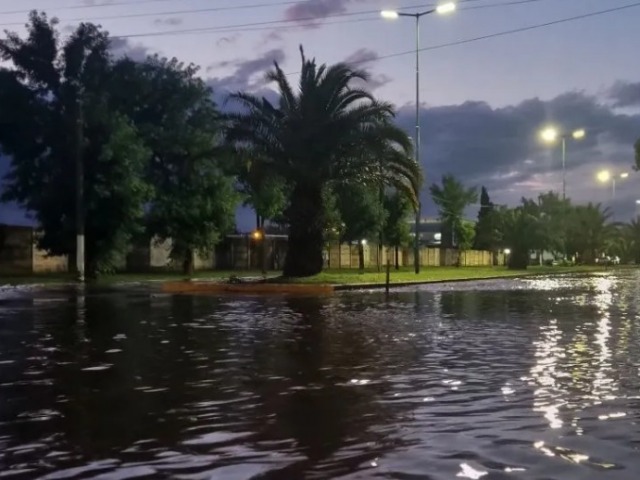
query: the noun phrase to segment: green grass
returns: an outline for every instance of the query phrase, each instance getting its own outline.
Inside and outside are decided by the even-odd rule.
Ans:
[[[185,275],[179,272],[175,272],[157,271],[159,272],[141,273],[121,273],[102,276],[95,282],[99,285],[105,285],[121,283],[176,281],[186,279]],[[75,276],[70,274],[58,273],[51,274],[16,274],[4,275],[0,274],[0,286],[23,285],[34,285],[43,284],[47,285],[71,283],[75,282]],[[233,275],[243,277],[247,276],[254,277],[261,276],[260,271],[224,271],[200,271],[195,273],[192,278],[202,280],[214,280],[227,279]],[[270,272],[270,276],[276,275]]]
[[[416,275],[411,267],[406,267],[399,270],[391,269],[390,283],[432,282],[485,279],[503,277],[517,277],[544,274],[583,273],[606,270],[605,267],[582,266],[572,267],[531,267],[526,270],[509,270],[504,267],[422,267],[420,274]],[[363,284],[385,284],[385,271],[378,272],[376,268],[370,268],[361,273],[357,270],[344,270],[331,269],[311,277],[295,279],[285,279],[272,272],[268,273],[272,282],[314,284],[354,285]],[[111,285],[121,283],[142,283],[184,280],[185,276],[178,272],[154,272],[145,274],[123,273],[101,277],[96,283],[100,285]],[[0,286],[39,284],[49,285],[74,283],[74,275],[65,274],[0,275]],[[261,277],[260,271],[239,271],[206,271],[196,272],[193,278],[200,280],[222,280],[234,275],[241,277]]]
[[[437,282],[459,280],[470,280],[506,277],[516,277],[545,274],[554,274],[602,271],[604,267],[589,267],[585,266],[567,267],[556,266],[552,267],[531,267],[526,270],[510,270],[505,267],[422,267],[420,273],[416,275],[412,268],[403,268],[399,270],[392,269],[390,273],[390,283],[418,282]],[[329,270],[311,277],[287,280],[296,283],[349,285],[366,284],[385,284],[385,272],[379,272],[375,269],[368,269],[361,273],[357,270]]]

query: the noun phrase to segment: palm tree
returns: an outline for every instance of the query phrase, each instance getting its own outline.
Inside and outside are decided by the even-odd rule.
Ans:
[[[285,180],[289,186],[288,201],[285,217],[289,227],[289,244],[283,275],[292,277],[313,275],[322,271],[322,255],[325,227],[324,191],[331,182],[352,181],[377,184],[383,182],[405,192],[415,203],[422,179],[420,168],[411,157],[411,143],[406,133],[393,124],[394,111],[390,104],[377,101],[370,93],[353,85],[356,81],[367,80],[368,74],[342,63],[329,66],[316,64],[315,59],[306,59],[301,47],[302,64],[298,92],[294,90],[277,62],[266,78],[276,83],[280,95],[279,104],[273,104],[266,99],[245,93],[236,93],[230,97],[245,108],[246,112],[230,115],[229,139],[242,154],[259,162]]]
[[[611,213],[608,208],[602,208],[601,204],[594,204],[590,202],[586,205],[575,206],[570,222],[568,230],[568,251],[575,252],[579,254],[583,263],[589,264],[594,263],[599,253],[603,252],[611,239],[615,234],[615,226],[609,223]]]
[[[640,217],[636,217],[627,224],[620,226],[620,234],[618,237],[618,244],[626,246],[625,250],[620,249],[623,254],[618,254],[625,261],[632,261],[640,265]]]
[[[520,206],[513,208],[502,207],[495,210],[497,223],[502,246],[511,250],[508,260],[508,268],[513,269],[526,269],[530,261],[530,252],[540,248],[544,243],[544,230],[540,216],[540,210],[535,201],[529,200],[523,198]]]
[[[464,209],[469,205],[477,202],[478,196],[477,192],[475,188],[467,188],[452,175],[444,175],[442,178],[442,186],[435,184],[431,186],[430,190],[434,201],[438,207],[439,215],[443,225],[442,240],[442,245],[446,247],[454,247],[454,236],[460,237],[463,233],[464,226],[463,221]]]

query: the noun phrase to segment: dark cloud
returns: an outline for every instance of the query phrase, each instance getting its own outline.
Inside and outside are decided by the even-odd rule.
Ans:
[[[236,33],[231,35],[222,37],[217,40],[216,43],[217,46],[221,46],[227,44],[233,44],[237,42],[237,40],[242,36],[238,33]]]
[[[125,38],[115,37],[110,37],[110,52],[117,57],[128,57],[135,61],[143,61],[154,52],[144,46],[139,44],[135,45],[131,44],[131,42]]]
[[[262,39],[262,43],[263,45],[268,43],[280,41],[284,38],[281,32],[276,30],[274,30],[265,34]]]
[[[346,12],[348,4],[353,0],[304,0],[288,8],[285,12],[285,20],[304,23],[311,27],[317,26],[321,20],[330,16]]]
[[[561,159],[559,145],[550,146],[542,144],[537,133],[546,124],[562,125],[568,129],[583,128],[587,129],[587,137],[580,141],[569,140],[567,147],[567,194],[577,201],[607,200],[607,191],[595,181],[595,173],[600,169],[605,168],[630,171],[633,161],[633,144],[640,135],[640,115],[621,115],[593,97],[579,92],[569,92],[548,101],[530,99],[513,106],[494,108],[483,102],[467,102],[463,104],[421,109],[421,159],[427,175],[427,185],[439,180],[444,173],[452,173],[470,185],[486,185],[501,203],[513,203],[523,196],[535,196],[542,191],[559,190],[561,182]],[[400,109],[397,120],[412,136],[415,122],[414,106],[409,105]],[[635,194],[633,181],[620,185],[619,199]],[[429,208],[429,213],[434,214],[434,208]],[[635,208],[635,201],[628,207]]]
[[[180,25],[183,23],[183,19],[178,17],[168,17],[166,18],[161,18],[157,19],[153,22],[155,25],[170,26],[175,26]]]
[[[353,65],[358,66],[363,63],[367,63],[375,61],[379,58],[379,54],[371,49],[365,48],[360,48],[348,56],[342,61]]]
[[[370,49],[364,48],[360,48],[345,58],[343,61],[357,68],[366,69],[364,64],[369,64],[376,61],[379,57],[378,53]],[[385,74],[370,74],[369,80],[361,86],[365,86],[370,90],[374,90],[383,86],[392,81],[391,77]]]
[[[264,85],[263,78],[267,71],[273,67],[274,62],[282,63],[285,58],[285,52],[281,49],[273,49],[266,52],[257,58],[249,60],[241,60],[230,62],[219,63],[207,69],[209,71],[216,67],[225,66],[233,66],[234,70],[232,74],[222,77],[215,77],[207,80],[207,82],[214,90],[214,92],[220,91],[224,92],[247,91],[252,91],[258,89]]]
[[[640,82],[634,83],[624,82],[618,81],[609,90],[609,97],[612,101],[614,107],[635,107],[640,106]]]

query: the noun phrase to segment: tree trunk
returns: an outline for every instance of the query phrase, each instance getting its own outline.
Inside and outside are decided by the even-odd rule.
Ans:
[[[527,268],[529,261],[529,253],[528,249],[522,249],[514,248],[512,252],[509,254],[508,265],[508,269],[518,269],[522,270]]]
[[[302,277],[315,275],[322,271],[323,263],[322,251],[324,246],[323,235],[324,220],[323,215],[324,211],[320,185],[296,185],[291,196],[291,202],[287,214],[289,225],[289,243],[283,273],[287,277]]]
[[[192,249],[189,248],[185,249],[183,263],[183,273],[189,277],[193,276],[194,270],[194,258],[193,260],[194,253]]]
[[[364,246],[361,240],[359,243],[358,241],[358,250],[359,268],[360,272],[363,272],[365,267],[364,262]]]
[[[398,270],[399,270],[399,248],[397,245],[394,247],[395,263],[395,269]]]

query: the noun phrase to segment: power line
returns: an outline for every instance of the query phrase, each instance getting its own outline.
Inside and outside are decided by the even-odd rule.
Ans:
[[[292,5],[299,3],[299,1],[288,0],[271,3],[260,3],[240,5],[177,10],[157,12],[149,12],[103,16],[81,17],[62,19],[66,22],[79,22],[107,20],[130,18],[139,18],[159,16],[181,15],[229,11]],[[288,19],[254,23],[204,28],[214,31],[218,29],[235,28],[282,23],[293,23],[317,21],[322,19],[374,14],[379,15],[379,10],[362,10],[354,12],[339,13],[321,16],[313,16],[296,19]],[[497,3],[485,5],[479,5],[462,8],[461,10],[488,8],[502,6],[534,3],[544,0],[520,0],[504,3]],[[434,7],[436,4],[421,4],[401,7],[397,10],[407,10]],[[204,29],[181,29],[181,30],[166,31],[178,33],[205,31]],[[0,23],[2,27],[23,25],[23,21]],[[0,14],[29,13],[29,9],[24,11],[0,12]],[[144,2],[122,2],[118,4],[129,4],[148,3]],[[460,3],[468,3],[480,0],[460,0]],[[99,6],[115,5],[119,3],[99,4]],[[80,7],[67,7],[71,9]],[[160,34],[165,32],[155,32]]]
[[[295,23],[294,28],[316,26],[317,22],[325,19],[351,17],[365,15],[376,15],[375,20],[379,20],[379,10],[363,10],[359,11],[321,16],[313,16],[296,19],[290,19],[256,22],[208,27],[178,29],[153,32],[112,35],[113,38],[130,38],[153,37],[172,35],[194,34],[224,32],[240,32],[262,30],[265,28],[252,28],[267,26],[285,28],[282,24]],[[201,13],[209,11],[227,10],[263,6],[272,6],[277,4],[259,4],[248,6],[221,7],[175,12],[168,12],[149,14],[133,14],[110,17],[119,19],[146,16],[172,15],[188,13]],[[518,0],[504,3],[472,6],[460,9],[462,10],[494,7],[539,2],[545,0]],[[397,10],[406,10],[429,7],[423,4],[401,7]],[[323,22],[324,25],[350,22]],[[460,0],[466,3],[479,0]],[[0,24],[0,26],[15,25],[13,24]],[[352,23],[359,23],[363,20],[356,20]]]
[[[112,19],[144,17],[169,15],[190,14],[210,12],[230,10],[238,10],[243,9],[290,5],[300,3],[296,1],[282,1],[284,2],[254,4],[234,6],[202,8],[198,9],[190,9],[173,11],[140,13],[105,16],[81,17],[65,19],[64,21],[84,21]],[[0,12],[0,14],[25,14],[29,13],[33,10],[29,10],[6,12]],[[6,23],[1,25],[16,25],[19,23]],[[118,4],[105,4],[100,6],[112,6]],[[68,7],[71,8],[84,8],[82,7]],[[140,2],[134,2],[135,5]]]
[[[234,26],[222,27],[206,27],[194,33],[192,29],[184,31],[171,31],[170,33],[176,35],[198,33],[220,33],[224,34],[233,33],[240,33],[256,31],[272,30],[274,26],[262,26],[238,28]],[[380,21],[379,12],[376,11],[377,15],[373,18],[367,18],[328,22],[323,22],[322,26],[340,25],[347,24],[376,22]],[[526,3],[538,2],[544,0],[515,0],[517,1],[504,2],[497,4],[492,4],[482,5],[478,7],[469,7],[461,10],[493,7],[500,6],[518,5]],[[280,30],[286,30],[300,28],[313,27],[319,25],[315,23],[301,23],[294,25],[284,25],[276,27]],[[112,34],[111,38],[132,38],[128,35],[113,36]],[[485,0],[465,0],[469,2],[476,1],[487,1]],[[142,37],[149,34],[141,34]],[[416,8],[414,7],[403,7],[406,8]]]
[[[69,19],[64,21],[86,21],[96,19],[96,20],[112,18],[130,18],[140,16],[148,16],[197,13],[240,9],[264,7],[293,5],[300,2],[291,0],[292,1],[281,1],[270,3],[263,3],[252,5],[201,8],[199,9],[189,9],[180,11],[158,12],[153,12],[137,14],[128,14],[106,17],[96,17]],[[70,10],[128,5],[135,5],[160,2],[176,1],[174,0],[144,0],[140,1],[125,1],[92,5],[83,5],[60,7],[55,8],[56,11],[63,10]],[[34,10],[41,10],[43,7],[24,10],[5,11],[0,13],[8,15],[13,14],[27,14]],[[461,0],[464,1],[477,1],[475,0]]]
[[[138,0],[136,1],[127,0],[123,1],[118,1],[106,3],[100,3],[91,5],[87,4],[73,5],[63,6],[57,7],[57,10],[75,10],[95,8],[109,7],[127,5],[136,5],[156,3],[174,1],[172,0]],[[29,10],[17,10],[0,12],[0,14],[17,14],[28,13],[32,10],[39,10],[44,7],[35,7]],[[180,0],[185,1],[187,0]]]
[[[273,3],[261,3],[246,5],[239,5],[220,7],[214,7],[156,12],[126,14],[107,16],[83,17],[64,19],[64,22],[103,20],[130,18],[137,18],[159,16],[193,14],[259,8],[292,5],[300,2],[290,0]],[[342,13],[320,16],[313,16],[296,19],[288,19],[263,22],[256,22],[249,24],[232,25],[228,27],[236,27],[262,25],[279,23],[302,22],[332,18],[379,13],[379,10],[361,10],[361,11]],[[9,26],[22,25],[22,23],[16,22],[0,24],[0,26]],[[415,5],[413,6],[401,7],[401,9],[409,9],[418,8],[425,5]],[[176,32],[182,32],[189,29],[173,30]],[[209,28],[228,28],[224,26],[219,27],[206,27]],[[198,31],[202,29],[192,29]]]
[[[419,52],[430,51],[479,41],[542,28],[555,25],[584,19],[633,8],[640,7],[640,1],[634,3],[612,8],[569,17],[534,25],[504,31],[452,42],[420,48]],[[415,54],[415,49],[381,56],[374,59],[368,59],[356,62],[351,62],[352,65],[357,65],[374,62],[374,61],[402,56]],[[299,74],[301,72],[291,72],[286,74],[287,76]]]

